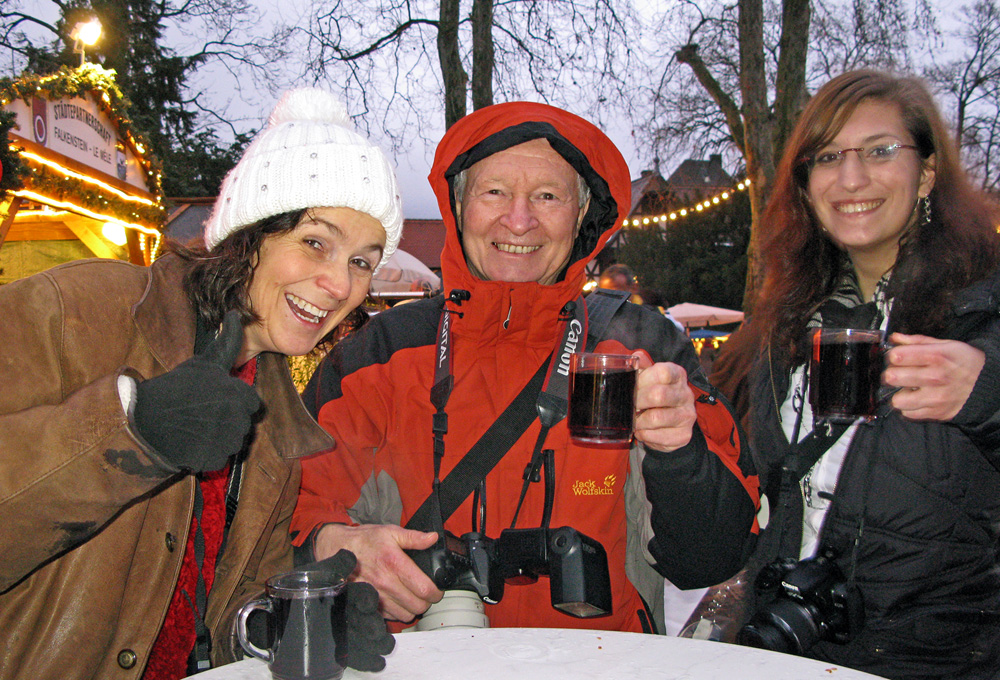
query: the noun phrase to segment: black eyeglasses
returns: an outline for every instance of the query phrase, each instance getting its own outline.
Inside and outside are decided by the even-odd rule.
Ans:
[[[805,159],[810,168],[834,169],[842,165],[845,155],[849,152],[857,152],[860,160],[867,165],[875,165],[889,163],[897,159],[902,149],[920,150],[916,146],[897,143],[886,144],[882,143],[868,147],[850,148],[837,151],[824,151]]]

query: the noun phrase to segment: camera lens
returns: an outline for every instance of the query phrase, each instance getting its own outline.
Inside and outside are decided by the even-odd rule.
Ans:
[[[792,653],[781,631],[769,625],[751,621],[740,630],[737,636],[737,644],[744,646],[786,653]]]
[[[810,609],[796,602],[786,599],[777,599],[756,615],[739,632],[737,642],[742,645],[791,654],[801,655],[820,639],[821,632]]]

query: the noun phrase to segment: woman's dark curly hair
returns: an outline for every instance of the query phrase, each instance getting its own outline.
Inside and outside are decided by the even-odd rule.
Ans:
[[[822,231],[808,200],[809,158],[832,140],[861,103],[872,101],[897,107],[924,163],[933,155],[935,181],[929,196],[932,217],[928,224],[921,219],[906,233],[897,255],[896,272],[905,271],[901,288],[894,291],[893,326],[902,332],[936,336],[943,332],[954,293],[989,274],[1000,260],[1000,238],[997,233],[998,215],[997,205],[972,185],[961,164],[956,144],[927,89],[920,80],[872,70],[858,70],[842,74],[828,82],[809,100],[790,136],[776,174],[773,190],[760,224],[764,282],[756,298],[755,313],[762,343],[771,342],[775,348],[800,361],[804,355],[801,341],[812,312],[834,291],[844,254]]]
[[[249,293],[262,244],[269,237],[287,233],[296,227],[309,209],[304,209],[270,216],[250,225],[238,229],[210,250],[199,239],[185,245],[170,243],[166,249],[187,261],[190,265],[184,281],[186,293],[200,320],[210,329],[218,326],[227,311],[235,309],[240,312],[244,326],[261,321],[260,317],[252,308]],[[359,308],[351,311],[341,324],[325,336],[316,346],[322,348],[327,347],[346,330],[353,330],[367,321],[367,314]]]

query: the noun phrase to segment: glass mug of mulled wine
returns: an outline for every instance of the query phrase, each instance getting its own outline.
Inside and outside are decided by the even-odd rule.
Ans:
[[[877,412],[885,352],[888,348],[883,330],[833,328],[818,328],[813,331],[809,375],[809,397],[814,419],[838,422],[852,422],[859,418],[873,419]]]
[[[576,442],[602,445],[628,443],[632,440],[635,411],[635,387],[639,360],[637,356],[614,354],[586,353],[573,353],[570,358],[568,421],[570,436]]]
[[[267,580],[264,597],[247,603],[241,608],[237,621],[237,634],[241,645],[247,653],[267,662],[274,680],[337,680],[343,676],[344,668],[337,661],[334,622],[338,620],[335,608],[338,596],[346,585],[343,579],[322,571],[298,571],[277,575]],[[250,640],[247,627],[248,618],[259,609],[267,618],[268,644],[263,649]]]

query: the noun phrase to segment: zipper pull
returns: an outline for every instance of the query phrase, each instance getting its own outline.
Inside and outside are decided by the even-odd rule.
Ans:
[[[508,329],[512,311],[512,304],[511,304],[508,309],[508,313],[506,319],[503,321],[502,326],[505,330]]]

